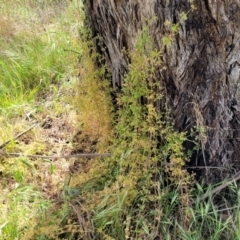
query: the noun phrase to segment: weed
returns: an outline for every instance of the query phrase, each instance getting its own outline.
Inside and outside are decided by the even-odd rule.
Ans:
[[[109,88],[101,78],[106,71],[102,69],[96,70],[94,64],[94,59],[88,55],[84,55],[90,51],[84,48],[83,55],[83,72],[80,82],[81,89],[79,93],[81,101],[79,101],[81,121],[84,127],[82,129],[83,133],[96,139],[101,143],[103,138],[107,140],[103,146],[113,153],[113,157],[93,162],[89,171],[81,176],[73,176],[71,184],[72,188],[79,187],[84,207],[94,214],[92,220],[95,227],[95,234],[100,239],[154,239],[158,234],[164,222],[171,218],[175,216],[184,228],[189,225],[190,217],[187,211],[191,201],[191,190],[192,178],[184,168],[187,157],[184,153],[183,143],[186,139],[185,133],[175,133],[166,113],[161,113],[156,107],[162,98],[161,81],[155,77],[155,69],[162,67],[161,52],[155,51],[148,35],[148,26],[143,31],[134,51],[128,53],[131,60],[128,73],[125,77],[121,92],[117,97],[117,106],[115,113],[109,105]],[[97,104],[101,102],[108,106],[107,111]],[[165,208],[169,201],[172,201],[171,207]],[[114,132],[106,130],[113,126]],[[164,182],[171,182],[171,185],[165,185]],[[92,122],[96,117],[97,125]],[[102,124],[105,117],[108,121]],[[114,121],[110,119],[114,115]],[[95,199],[94,201],[88,199]]]
[[[109,143],[109,139],[112,135],[112,110],[110,93],[109,82],[106,78],[106,74],[107,70],[104,66],[100,69],[96,69],[95,62],[99,56],[90,54],[93,50],[93,46],[91,42],[86,40],[81,42],[82,53],[81,62],[79,67],[79,71],[78,94],[76,100],[76,106],[80,113],[79,116],[79,126],[81,130],[80,138],[90,142],[94,145],[94,142],[97,142],[96,150],[99,152],[106,152],[106,148]],[[87,34],[83,30],[81,34]]]

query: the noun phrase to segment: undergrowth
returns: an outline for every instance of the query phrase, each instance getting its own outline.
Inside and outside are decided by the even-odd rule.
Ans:
[[[117,105],[114,110],[109,104],[109,89],[102,77],[106,75],[107,69],[94,70],[94,63],[99,56],[90,57],[87,53],[92,52],[92,44],[84,43],[84,53],[86,58],[83,62],[83,69],[88,73],[80,78],[80,100],[78,104],[79,109],[89,109],[82,116],[83,131],[99,139],[107,137],[108,141],[97,143],[96,148],[101,151],[110,151],[114,156],[93,162],[88,172],[73,176],[70,187],[80,188],[80,198],[75,204],[83,210],[88,217],[88,225],[92,225],[91,233],[82,229],[81,236],[85,239],[93,235],[99,239],[153,239],[157,237],[164,237],[165,220],[172,218],[178,219],[183,229],[187,227],[191,218],[188,212],[188,208],[191,203],[191,187],[193,180],[184,167],[188,157],[184,152],[183,143],[186,139],[185,134],[175,132],[166,113],[162,113],[156,108],[162,96],[161,81],[154,76],[156,68],[162,67],[161,52],[154,50],[151,40],[148,36],[148,26],[143,31],[135,50],[129,53],[131,60],[128,73],[125,77],[121,92],[117,97]],[[167,208],[162,206],[172,201],[172,206]],[[171,234],[171,225],[165,231]],[[96,103],[105,103],[104,108]],[[113,126],[113,131],[108,130]]]
[[[102,67],[99,71],[93,63],[104,61],[97,55],[89,54],[94,52],[91,43],[84,41],[83,64],[81,71],[85,72],[80,81],[81,90],[79,92],[81,101],[77,101],[79,109],[87,109],[95,117],[89,118],[88,111],[81,116],[81,123],[84,127],[82,133],[94,138],[108,140],[103,142],[95,142],[95,150],[112,153],[113,157],[92,161],[89,165],[89,170],[79,175],[74,175],[71,180],[70,187],[79,189],[79,196],[72,198],[71,203],[74,207],[79,225],[79,239],[86,239],[224,239],[239,239],[239,215],[234,213],[234,208],[238,209],[238,196],[233,192],[237,189],[233,187],[230,193],[236,200],[233,205],[218,205],[217,201],[213,198],[203,201],[199,201],[198,196],[205,192],[200,185],[195,185],[194,175],[189,174],[186,167],[189,156],[182,146],[187,139],[186,132],[179,133],[174,130],[167,110],[162,113],[158,107],[162,97],[161,81],[155,74],[156,68],[164,68],[164,64],[161,60],[163,52],[154,50],[147,26],[141,34],[134,51],[127,53],[131,61],[129,70],[124,79],[121,92],[116,98],[116,106],[109,105],[109,89],[104,78],[108,69]],[[170,30],[170,34],[162,38],[163,46],[170,46],[181,24],[166,23]],[[182,13],[180,22],[186,20],[188,13]],[[96,104],[96,97],[98,102],[106,103],[105,108]],[[190,9],[194,10],[193,1]],[[108,131],[112,127],[114,131]]]
[[[101,57],[97,54],[93,54],[94,48],[92,42],[87,40],[88,31],[84,30],[82,33],[82,37],[79,42],[81,46],[82,51],[81,60],[78,69],[78,75],[79,79],[77,89],[78,93],[75,101],[75,105],[79,112],[79,129],[81,129],[79,135],[80,139],[87,140],[90,145],[95,146],[95,150],[99,152],[106,152],[107,148],[109,144],[109,140],[112,135],[113,129],[112,130],[113,107],[111,104],[110,80],[106,77],[108,75],[108,71],[104,65],[99,69],[96,68],[96,64],[94,59]],[[99,59],[99,61],[104,61],[104,59]],[[89,149],[85,149],[86,152]]]

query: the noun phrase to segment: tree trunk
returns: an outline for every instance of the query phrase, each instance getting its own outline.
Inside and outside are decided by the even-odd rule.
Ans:
[[[200,165],[225,167],[239,170],[238,162],[240,158],[240,90],[238,86],[240,82],[240,0],[196,0],[194,3],[197,9],[189,13],[188,19],[180,24],[180,29],[174,37],[172,44],[164,49],[163,58],[165,69],[160,69],[158,74],[166,90],[164,100],[169,108],[177,130],[188,130],[194,126],[199,128],[205,127],[206,132],[200,132],[201,149],[191,161],[191,165]],[[106,48],[105,57],[112,74],[112,82],[113,88],[119,88],[127,70],[130,59],[123,53],[123,49],[130,50],[134,49],[137,40],[146,22],[156,16],[157,20],[150,26],[150,34],[157,49],[162,49],[162,38],[168,31],[164,23],[168,20],[173,23],[179,22],[181,12],[187,12],[190,8],[189,0],[177,0],[173,1],[163,0],[86,0],[86,13],[93,33],[93,37],[100,36]],[[216,179],[216,175],[226,179],[226,172],[209,168],[201,173],[210,176],[212,182]],[[101,52],[96,39],[96,45],[99,52]]]

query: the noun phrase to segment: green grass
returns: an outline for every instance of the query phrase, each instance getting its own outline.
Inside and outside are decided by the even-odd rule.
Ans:
[[[77,54],[70,50],[78,52],[79,48],[76,39],[79,24],[74,17],[77,14],[73,12],[77,6],[75,1],[69,8],[69,3],[64,3],[64,1],[47,1],[39,2],[27,0],[25,1],[8,1],[4,3],[0,3],[2,15],[0,21],[0,28],[2,28],[2,34],[0,33],[0,66],[1,70],[0,83],[0,108],[2,109],[15,105],[19,105],[34,98],[40,90],[47,89],[50,84],[58,82],[67,78],[74,61],[76,62]],[[7,29],[4,30],[6,22],[8,24]],[[63,8],[63,12],[61,9],[57,10],[57,8]],[[14,3],[14,8],[11,7]]]
[[[0,143],[10,139],[18,133],[22,132],[36,122],[42,122],[47,115],[62,116],[68,111],[68,122],[70,122],[69,109],[69,99],[63,94],[68,94],[76,81],[78,58],[81,50],[78,40],[81,22],[80,1],[61,1],[9,0],[0,2],[0,124]],[[49,239],[38,229],[39,235],[35,237],[35,231],[39,224],[46,225],[51,230],[42,230],[42,232],[56,233],[61,222],[69,211],[69,207],[63,204],[53,211],[54,205],[49,198],[62,189],[62,183],[64,176],[60,169],[63,162],[41,161],[37,160],[33,161],[27,158],[4,158],[0,155],[0,173],[1,177],[0,184],[0,240],[20,239]],[[46,132],[39,133],[40,127],[23,136],[30,140],[29,144],[19,139],[8,144],[4,150],[29,153],[40,153],[48,154],[54,149],[61,149],[58,143],[50,149],[48,140],[44,139]],[[32,117],[28,120],[25,115],[33,111]],[[43,192],[44,186],[51,192]],[[56,220],[56,227],[50,222]],[[52,215],[47,212],[54,211]]]
[[[8,204],[5,209],[8,213],[5,218],[3,224],[1,219],[2,228],[1,231],[0,239],[21,239],[26,229],[31,227],[32,223],[31,220],[37,214],[42,214],[50,205],[50,201],[44,200],[42,197],[40,192],[27,184],[28,185],[21,185],[21,184],[8,194],[7,198]]]

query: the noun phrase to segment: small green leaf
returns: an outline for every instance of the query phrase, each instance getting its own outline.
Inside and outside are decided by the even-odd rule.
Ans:
[[[173,24],[171,28],[172,32],[177,32],[179,29],[179,24],[174,24],[174,26]]]
[[[51,162],[50,167],[50,173],[53,174],[55,170],[54,166]]]
[[[171,21],[167,20],[164,22],[165,27],[166,26],[171,26]]]
[[[19,159],[23,164],[24,164],[30,168],[33,168],[33,166],[26,158],[22,157]]]
[[[162,41],[164,45],[165,46],[169,45],[171,42],[171,38],[167,37],[164,37],[163,36]]]
[[[17,170],[14,175],[16,181],[18,182],[22,182],[23,180],[23,173],[21,171]]]
[[[179,15],[181,16],[181,20],[186,21],[187,19],[187,14],[184,12],[183,12]]]

